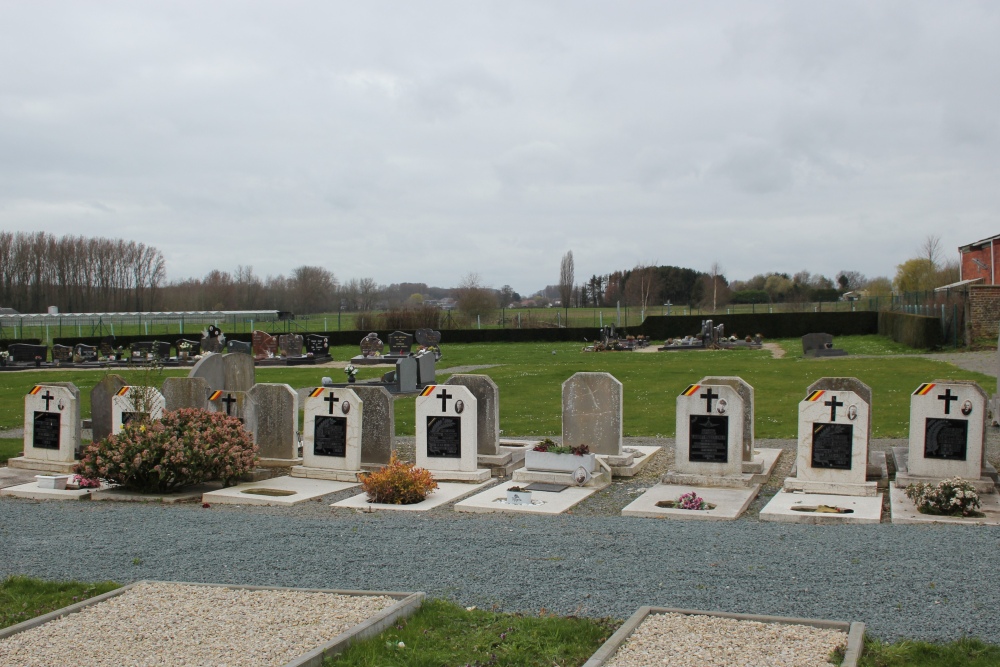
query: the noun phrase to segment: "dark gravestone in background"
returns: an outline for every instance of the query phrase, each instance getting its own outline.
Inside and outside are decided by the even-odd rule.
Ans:
[[[461,458],[461,417],[450,417],[428,416],[427,421],[427,457],[452,458]]]
[[[314,423],[314,456],[327,456],[346,457],[346,441],[347,419],[343,417],[337,417],[316,415]]]
[[[81,343],[74,346],[74,354],[80,356],[84,362],[93,361],[97,361],[98,357],[98,348]]]
[[[691,415],[689,433],[689,462],[728,463],[728,416],[719,417]]]
[[[305,335],[305,344],[307,354],[312,353],[314,357],[329,356],[329,337],[313,334]]]
[[[32,446],[38,449],[59,450],[61,417],[60,413],[54,413],[34,411],[33,437]]]
[[[968,421],[959,419],[927,418],[925,424],[925,439],[924,456],[931,459],[964,461],[967,457],[968,429]]]
[[[250,355],[252,352],[252,344],[250,343],[233,339],[229,339],[227,342],[227,351],[230,353],[237,353]]]
[[[72,361],[73,349],[69,346],[65,346],[57,344],[52,346],[52,357],[53,361],[67,362]]]
[[[405,355],[410,353],[413,344],[414,336],[408,333],[400,331],[396,331],[388,335],[388,341],[391,355]]]
[[[813,468],[846,470],[852,469],[853,435],[853,425],[847,424],[814,423],[813,428],[811,465]]]

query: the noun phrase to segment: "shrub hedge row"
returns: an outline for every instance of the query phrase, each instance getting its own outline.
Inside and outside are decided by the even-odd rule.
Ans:
[[[881,311],[878,315],[878,326],[877,333],[891,338],[895,341],[916,349],[932,349],[940,347],[945,343],[940,318],[889,311]]]

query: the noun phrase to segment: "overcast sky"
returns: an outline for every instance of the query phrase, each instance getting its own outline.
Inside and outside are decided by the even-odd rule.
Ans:
[[[573,250],[577,281],[643,262],[707,269],[717,261],[731,280],[769,271],[893,275],[897,264],[917,254],[922,238],[938,234],[948,257],[958,258],[957,247],[999,233],[1000,2],[540,2],[252,2],[59,2],[0,0],[0,229],[126,238],[162,249],[171,280],[249,265],[262,277],[310,264],[329,268],[340,281],[370,276],[380,283],[411,281],[449,287],[476,271],[484,284],[528,293],[558,281],[560,257]]]

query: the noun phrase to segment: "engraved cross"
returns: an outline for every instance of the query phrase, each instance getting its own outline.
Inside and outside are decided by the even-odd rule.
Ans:
[[[711,413],[712,409],[712,402],[716,399],[718,399],[720,395],[716,394],[712,391],[711,387],[709,387],[706,393],[703,393],[698,396],[706,400],[706,408],[707,412]]]
[[[51,394],[49,390],[47,389],[45,394],[40,397],[45,400],[46,405],[45,406],[45,411],[50,411],[50,402],[56,398]]]
[[[334,393],[330,392],[327,397],[323,399],[326,402],[328,402],[328,414],[333,415],[333,410],[334,404],[340,401],[340,399],[335,397]]]
[[[950,394],[952,393],[949,387],[944,394],[940,394],[938,397],[939,400],[945,401],[944,408],[944,414],[950,414],[950,410],[951,402],[958,400],[958,396]]]
[[[447,412],[447,400],[454,397],[452,395],[448,394],[446,389],[441,389],[443,390],[435,397],[441,399],[442,403],[442,412]]]
[[[237,402],[237,399],[231,394],[226,394],[226,396],[220,400],[226,405],[226,412],[227,416],[231,416],[231,410],[232,404]]]
[[[835,395],[832,396],[830,401],[827,401],[823,404],[831,408],[830,422],[834,422],[836,419],[836,413],[837,407],[840,407],[844,405],[844,403],[839,401]]]

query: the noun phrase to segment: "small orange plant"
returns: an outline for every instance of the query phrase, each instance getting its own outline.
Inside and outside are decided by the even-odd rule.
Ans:
[[[399,460],[393,451],[389,463],[375,472],[359,474],[359,479],[370,503],[399,504],[413,504],[423,501],[430,492],[439,487],[429,471]]]

